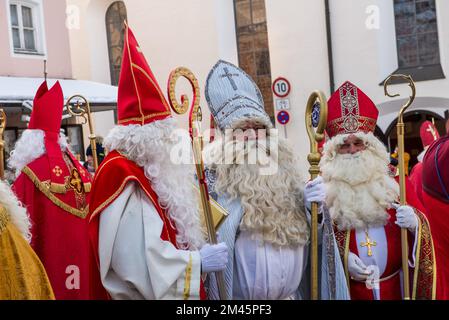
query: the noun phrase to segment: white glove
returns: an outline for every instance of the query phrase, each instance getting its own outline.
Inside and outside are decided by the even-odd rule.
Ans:
[[[202,271],[203,273],[207,273],[212,272],[221,271],[225,269],[228,262],[228,249],[225,243],[220,243],[215,245],[206,244],[202,247],[200,251]]]
[[[395,222],[398,226],[402,228],[406,228],[413,232],[415,231],[415,229],[418,225],[418,220],[413,208],[409,206],[401,206],[393,202],[392,207],[396,209],[396,222]]]
[[[357,255],[351,252],[349,252],[348,259],[348,271],[352,278],[358,281],[365,281],[368,277],[371,274],[367,271],[367,267]]]
[[[320,176],[313,180],[306,183],[304,190],[304,201],[307,211],[311,212],[311,204],[312,202],[316,202],[319,204],[319,208],[325,200],[326,196],[326,192],[325,187],[323,180],[324,179]]]

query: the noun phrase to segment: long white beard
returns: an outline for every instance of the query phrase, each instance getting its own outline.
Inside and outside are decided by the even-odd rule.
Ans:
[[[205,149],[205,160],[216,174],[215,190],[221,194],[226,194],[232,199],[240,199],[244,214],[240,226],[241,230],[252,232],[255,237],[261,238],[268,243],[280,246],[293,246],[305,244],[309,237],[309,231],[303,208],[303,180],[297,167],[298,162],[292,150],[284,140],[280,140],[277,148],[270,147],[270,155],[249,164],[247,159],[256,159],[256,155],[266,154],[268,147],[261,141],[250,140],[243,143],[230,140],[217,140]],[[277,169],[271,174],[261,174],[267,170],[267,163],[271,164],[276,163]]]
[[[16,143],[13,151],[11,151],[10,157],[8,161],[8,166],[15,171],[15,175],[18,176],[23,168],[33,161],[37,159],[46,153],[44,139],[45,135],[44,131],[39,129],[28,129],[23,132],[21,137]],[[59,139],[59,144],[63,152],[70,149],[67,139],[65,135],[61,133]]]
[[[158,196],[159,203],[174,223],[177,231],[177,242],[180,248],[194,250],[201,248],[205,241],[201,227],[199,215],[198,201],[194,188],[194,169],[193,165],[173,163],[170,156],[172,148],[180,142],[172,132],[177,129],[175,119],[169,118],[164,120],[158,121],[142,126],[136,125],[116,126],[105,139],[104,145],[110,151],[117,150],[126,155],[129,160],[144,168],[144,173],[151,183],[154,190]]]
[[[349,154],[341,155],[335,153],[335,146],[325,146],[325,152],[321,164],[322,175],[326,184],[327,196],[326,200],[331,216],[339,229],[344,230],[357,229],[369,227],[382,226],[387,223],[389,216],[386,210],[391,207],[392,203],[398,199],[399,192],[398,183],[388,175],[388,158],[385,148],[375,143],[365,150],[353,155]],[[372,142],[371,137],[361,136],[368,141]]]

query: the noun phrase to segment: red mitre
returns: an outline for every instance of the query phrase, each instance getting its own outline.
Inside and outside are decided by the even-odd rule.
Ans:
[[[432,143],[440,138],[440,136],[437,129],[433,123],[429,121],[424,121],[426,122],[423,122],[420,128],[420,135],[423,146],[425,148],[432,144]]]
[[[170,108],[149,66],[130,28],[125,23],[125,38],[122,64],[118,88],[118,124],[123,125],[136,124],[141,125],[148,124],[154,121],[165,119],[171,115]]]
[[[54,86],[49,90],[46,81],[44,81],[39,88],[35,96],[30,121],[28,125],[28,129],[39,129],[44,131],[44,141],[46,153],[46,158],[48,159],[49,165],[48,171],[50,171],[51,179],[54,182],[59,182],[61,174],[56,170],[51,170],[55,168],[65,168],[65,163],[62,157],[61,148],[59,142],[60,129],[64,104],[64,99],[62,89],[59,82],[56,82]]]
[[[326,131],[330,138],[340,134],[347,134],[361,132],[374,132],[376,125],[378,115],[378,111],[376,106],[369,97],[353,84],[347,80],[330,98],[328,102],[328,117]]]

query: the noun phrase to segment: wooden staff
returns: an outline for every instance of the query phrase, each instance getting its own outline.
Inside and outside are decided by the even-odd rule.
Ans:
[[[415,99],[416,93],[415,83],[410,75],[394,74],[387,78],[384,84],[384,92],[386,96],[393,98],[399,96],[399,94],[391,95],[388,91],[388,85],[393,78],[399,78],[407,81],[412,91],[408,101],[406,103],[401,109],[398,116],[397,127],[398,150],[399,172],[400,194],[400,202],[401,206],[406,205],[406,195],[405,172],[405,164],[404,157],[405,151],[404,144],[405,125],[403,116],[406,110],[408,109]],[[402,260],[403,282],[404,300],[410,300],[410,291],[408,259],[408,230],[402,227],[401,232]]]
[[[96,136],[94,132],[94,128],[92,120],[91,113],[90,104],[84,96],[80,95],[74,95],[68,99],[66,105],[68,112],[73,116],[77,117],[81,117],[84,121],[82,124],[88,123],[89,129],[89,136],[92,152],[94,163],[94,170],[96,171],[98,168],[98,161],[96,143]],[[74,101],[72,104],[72,99]]]
[[[183,77],[187,79],[191,85],[193,90],[193,101],[190,107],[189,118],[189,133],[191,138],[195,164],[198,179],[202,205],[208,236],[209,243],[213,244],[217,244],[216,232],[213,220],[207,184],[205,180],[205,176],[204,163],[202,157],[202,149],[203,139],[200,130],[200,123],[202,119],[201,109],[199,105],[200,97],[200,91],[197,79],[189,69],[183,67],[179,67],[170,73],[168,85],[168,91],[169,101],[172,108],[177,114],[183,114],[187,112],[189,108],[189,98],[185,95],[181,95],[181,106],[177,101],[175,91],[176,83],[179,77]],[[221,300],[227,300],[224,277],[223,272],[215,272],[219,294]]]
[[[4,178],[4,143],[5,143],[3,134],[6,127],[6,115],[4,111],[4,109],[0,109],[0,179],[3,180]]]
[[[310,96],[307,103],[305,116],[306,128],[310,142],[310,152],[308,156],[308,161],[310,165],[309,172],[312,180],[316,178],[320,172],[319,164],[321,156],[318,150],[318,142],[322,141],[325,137],[324,133],[327,121],[327,114],[328,112],[327,101],[324,94],[320,91],[314,91]],[[318,291],[318,203],[314,202],[311,205],[311,300],[319,300]],[[315,116],[314,111],[317,100],[319,103],[320,108],[319,121],[315,131],[312,117]]]

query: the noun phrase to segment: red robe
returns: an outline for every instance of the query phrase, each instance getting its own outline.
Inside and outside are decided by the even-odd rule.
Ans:
[[[89,257],[88,222],[87,218],[90,186],[90,175],[70,153],[66,152],[62,158],[49,162],[47,153],[24,167],[12,187],[19,200],[26,206],[32,223],[32,240],[31,245],[41,260],[46,270],[55,295],[56,299],[90,299]],[[56,164],[54,168],[50,168],[50,163]]]
[[[419,219],[418,243],[416,260],[417,268],[410,268],[411,297],[417,299],[434,299],[435,278],[433,245],[429,227],[425,216],[421,213],[417,211]],[[400,272],[402,270],[401,229],[395,224],[396,218],[396,210],[390,209],[388,212],[390,216],[389,220],[384,228],[387,242],[387,263],[384,271],[380,276],[379,288],[381,300],[398,300],[402,299],[401,277]],[[374,300],[373,290],[367,288],[365,282],[360,282],[350,279],[348,268],[348,254],[351,252],[357,255],[359,254],[356,238],[355,230],[345,231],[334,230],[341,257],[343,261],[345,271],[352,300]],[[409,233],[409,255],[411,258],[415,236]],[[410,198],[411,202],[416,202],[416,201]],[[374,247],[375,249],[379,250],[379,247]]]
[[[162,240],[171,242],[177,249],[176,234],[177,232],[172,222],[168,219],[164,209],[159,205],[158,198],[151,185],[142,168],[116,151],[112,151],[104,160],[96,173],[92,189],[92,199],[89,210],[89,235],[94,255],[91,266],[91,272],[95,279],[100,279],[98,245],[99,247],[99,227],[100,217],[104,209],[106,208],[117,199],[125,188],[128,182],[134,181],[140,186],[156,209],[164,225],[160,236]],[[201,299],[206,299],[206,295],[202,283],[200,284],[200,295]]]
[[[444,203],[424,192],[423,196],[427,210],[427,214],[430,224],[435,245],[435,251],[437,270],[437,282],[436,299],[441,300],[449,300],[449,218],[448,220],[449,212],[449,203]]]
[[[423,205],[424,203],[423,193],[422,182],[422,178],[423,166],[422,162],[418,162],[413,168],[410,174],[410,181],[412,184],[416,193],[418,198]]]

